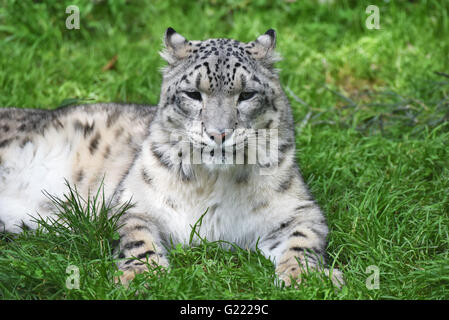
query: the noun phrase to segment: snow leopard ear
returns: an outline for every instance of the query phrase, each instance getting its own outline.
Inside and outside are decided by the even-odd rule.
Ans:
[[[256,40],[249,43],[250,47],[250,51],[252,55],[256,60],[260,60],[262,63],[268,67],[270,67],[276,62],[280,60],[280,56],[275,52],[276,40],[276,33],[274,29],[270,29],[263,34],[259,36]]]
[[[190,47],[189,43],[183,36],[176,32],[173,28],[169,27],[165,33],[164,39],[165,49],[161,52],[161,56],[171,65],[175,64],[189,55],[190,51]]]

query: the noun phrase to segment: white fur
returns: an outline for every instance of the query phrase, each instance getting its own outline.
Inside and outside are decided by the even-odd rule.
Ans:
[[[66,189],[64,178],[69,179],[71,172],[71,151],[72,145],[68,144],[64,136],[48,131],[48,140],[41,136],[33,141],[28,143],[22,148],[16,143],[8,148],[2,155],[3,163],[0,169],[0,216],[5,225],[6,230],[19,233],[22,222],[31,227],[36,227],[31,215],[41,214],[45,217],[51,214],[45,210],[39,210],[43,203],[48,200],[43,191],[47,192],[53,196],[62,196]]]
[[[278,176],[263,176],[254,171],[248,184],[236,185],[235,180],[236,170],[242,169],[239,165],[231,166],[226,170],[208,170],[204,167],[199,166],[195,168],[195,181],[181,182],[177,175],[160,166],[157,159],[150,152],[150,143],[147,139],[144,144],[140,155],[124,182],[125,191],[122,195],[122,202],[131,199],[136,205],[131,212],[151,215],[172,236],[172,240],[176,243],[189,244],[190,235],[193,227],[204,214],[199,232],[201,236],[211,241],[222,240],[228,241],[243,247],[254,249],[259,237],[277,227],[281,221],[285,220],[299,202],[293,195],[287,193],[282,195],[274,194],[273,185],[277,184]],[[147,167],[153,178],[152,187],[145,184],[140,177],[140,170]],[[269,205],[265,209],[251,212],[257,204],[269,201]],[[167,204],[168,197],[171,202],[176,204],[176,210],[171,209]]]

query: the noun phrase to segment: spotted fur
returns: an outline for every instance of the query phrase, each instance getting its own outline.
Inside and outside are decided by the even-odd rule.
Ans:
[[[276,33],[271,29],[253,41],[245,43],[229,39],[211,39],[203,41],[189,41],[169,27],[164,38],[165,47],[160,55],[169,63],[163,70],[163,80],[158,107],[108,104],[78,106],[51,111],[14,109],[0,109],[0,218],[7,231],[17,231],[21,221],[33,227],[26,213],[53,214],[39,191],[44,189],[57,196],[63,193],[64,177],[84,195],[98,187],[101,180],[105,179],[105,195],[115,202],[122,203],[132,199],[134,206],[122,217],[118,249],[119,267],[124,272],[120,279],[125,284],[137,273],[147,271],[146,260],[168,267],[167,250],[171,244],[190,244],[191,227],[201,218],[199,235],[210,240],[224,240],[248,248],[258,248],[274,261],[279,277],[288,285],[309,269],[317,269],[329,274],[324,261],[328,228],[323,214],[307,189],[296,164],[294,124],[291,109],[280,84],[274,64],[280,59],[275,50]],[[341,272],[334,270],[331,278],[337,285],[342,283]],[[263,137],[270,145],[258,143]]]

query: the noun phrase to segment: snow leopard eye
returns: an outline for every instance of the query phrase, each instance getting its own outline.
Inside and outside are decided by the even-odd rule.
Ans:
[[[184,91],[185,94],[190,98],[194,100],[201,101],[202,101],[202,97],[200,92],[196,91]]]
[[[238,102],[246,101],[251,99],[252,98],[256,95],[256,92],[254,91],[251,91],[247,92],[243,92],[239,95]]]

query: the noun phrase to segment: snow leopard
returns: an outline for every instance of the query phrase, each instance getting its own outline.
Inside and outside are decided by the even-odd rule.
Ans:
[[[300,281],[304,273],[318,270],[338,286],[344,283],[341,271],[326,266],[326,254],[328,227],[325,216],[304,182],[296,160],[295,124],[290,104],[280,84],[279,72],[274,66],[281,56],[275,51],[276,33],[272,28],[249,43],[223,38],[189,41],[171,27],[165,31],[161,56],[167,63],[162,72],[161,94],[157,106],[113,103],[102,103],[71,106],[52,110],[13,108],[0,108],[0,227],[7,232],[19,232],[23,226],[33,229],[37,227],[33,215],[53,218],[57,213],[45,193],[61,198],[67,190],[67,184],[75,185],[82,197],[89,197],[91,191],[103,186],[105,198],[116,204],[132,201],[133,206],[120,217],[120,239],[116,250],[117,264],[121,274],[115,281],[127,285],[139,273],[150,271],[151,265],[169,267],[168,252],[173,245],[196,245],[201,237],[211,241],[231,243],[243,248],[258,250],[273,262],[279,280],[289,286]],[[202,224],[192,242],[192,228],[199,220]]]

